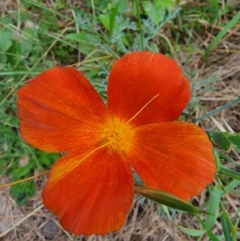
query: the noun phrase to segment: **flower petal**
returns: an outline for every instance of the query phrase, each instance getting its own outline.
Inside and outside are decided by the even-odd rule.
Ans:
[[[94,234],[104,234],[118,230],[122,227],[132,204],[134,192],[133,189],[133,179],[130,165],[125,159],[115,152],[110,152],[106,149],[100,149],[83,159],[84,155],[77,152],[69,154],[63,157],[54,164],[51,170],[49,179],[43,190],[42,195],[45,207],[53,211],[59,218],[64,229],[78,235],[83,234],[87,235]]]
[[[108,83],[108,90],[107,94],[108,98],[108,105],[111,112],[123,119],[129,120],[141,110],[142,111],[134,119],[132,122],[138,125],[150,124],[159,122],[176,120],[186,106],[190,98],[190,90],[189,83],[183,72],[174,60],[161,54],[155,54],[151,52],[132,52],[117,60],[114,64],[110,73]],[[151,102],[146,106],[145,106],[148,102]]]
[[[154,125],[143,126],[135,129],[135,140],[132,151],[127,157],[133,167],[147,186],[165,191],[182,199],[187,201],[194,195],[198,195],[204,187],[212,182],[216,171],[215,162],[212,150],[212,145],[206,134],[198,127],[193,124],[181,122],[168,122],[170,123],[152,124]]]
[[[24,139],[32,145],[43,150],[53,152],[63,152],[75,149],[82,145],[87,146],[95,144],[97,132],[101,123],[103,123],[107,112],[105,105],[98,94],[93,87],[81,73],[73,68],[63,67],[56,67],[42,73],[29,82],[30,83],[18,91],[18,115],[20,119],[20,131]]]

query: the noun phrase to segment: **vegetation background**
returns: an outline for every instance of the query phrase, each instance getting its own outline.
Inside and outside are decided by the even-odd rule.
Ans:
[[[19,133],[16,104],[16,91],[37,74],[56,65],[64,65],[73,66],[82,71],[105,99],[106,82],[109,71],[114,60],[130,51],[143,49],[158,52],[174,57],[183,68],[191,82],[192,98],[182,117],[187,121],[194,122],[206,130],[212,140],[216,145],[215,152],[218,169],[215,183],[211,185],[199,196],[193,198],[193,204],[209,211],[214,215],[187,214],[147,200],[136,195],[132,210],[124,227],[118,232],[104,236],[76,237],[64,231],[51,213],[42,207],[41,190],[48,177],[43,177],[5,189],[0,190],[0,240],[60,240],[120,240],[124,241],[153,240],[167,241],[196,240],[240,240],[240,152],[240,111],[240,0],[199,0],[145,0],[108,0],[0,0],[0,6],[0,181],[4,183],[25,178],[49,169],[58,156],[36,150],[24,142]]]

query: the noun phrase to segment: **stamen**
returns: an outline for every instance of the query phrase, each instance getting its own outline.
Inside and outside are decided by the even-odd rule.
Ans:
[[[155,96],[142,107],[132,118],[129,118],[131,119],[127,121],[126,124],[128,124],[141,113],[143,109],[147,107],[153,100],[159,96],[159,94],[158,94]]]
[[[50,171],[44,171],[44,172],[37,174],[33,176],[29,177],[13,182],[4,184],[0,184],[0,189],[2,189],[15,185],[29,181],[42,176],[45,175],[49,174]],[[71,168],[66,171],[70,171],[76,167],[79,163],[80,162],[84,160],[92,154],[98,150],[112,143],[115,140],[112,140],[99,147],[93,150],[87,154],[84,158],[77,162],[78,163]]]
[[[132,127],[129,123],[141,113],[141,111],[149,105],[153,100],[159,96],[159,94],[155,96],[149,101],[131,118],[126,122],[125,122],[120,119],[116,117],[111,118],[105,123],[103,131],[101,134],[100,140],[103,142],[104,146],[109,146],[107,147],[111,150],[121,153],[130,151],[131,146],[133,142],[134,136],[134,131]]]
[[[83,161],[91,155],[100,149],[103,149],[101,148],[105,147],[114,141],[115,140],[112,140],[98,147],[90,152],[80,160],[78,161],[77,162],[77,163],[67,170],[65,171],[69,172],[75,168],[79,163]]]
[[[103,127],[104,127],[100,137],[100,141],[104,144],[106,143],[108,145],[109,149],[117,152],[121,152],[123,150],[129,150],[130,144],[134,134],[132,130],[131,126],[127,125],[120,119],[116,117],[112,117],[107,120]]]

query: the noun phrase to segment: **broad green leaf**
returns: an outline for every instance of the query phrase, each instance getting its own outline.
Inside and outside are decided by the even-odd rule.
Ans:
[[[223,150],[228,151],[231,149],[232,145],[232,144],[225,135],[221,132],[217,132],[211,131],[212,132],[208,132],[209,137],[213,140],[213,142],[223,149]]]
[[[110,31],[110,16],[109,15],[101,14],[102,15],[98,15],[100,16],[98,17],[100,21],[107,30]]]
[[[146,187],[138,185],[135,185],[135,192],[142,195],[143,196],[157,202],[176,209],[187,212],[194,213],[206,213],[204,214],[208,213],[190,204],[185,202],[180,199],[165,192],[159,190]]]
[[[213,140],[213,142],[226,151],[230,151],[233,145],[237,150],[240,150],[240,134],[233,133],[235,134],[224,132],[218,132],[210,131],[212,132],[208,132],[209,137]]]
[[[0,30],[0,52],[5,52],[11,47],[12,43],[12,31],[11,31],[8,29],[4,28]]]

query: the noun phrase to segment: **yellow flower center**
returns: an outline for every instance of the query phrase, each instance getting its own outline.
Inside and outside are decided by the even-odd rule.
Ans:
[[[101,135],[101,139],[104,145],[106,143],[109,150],[120,152],[128,152],[132,143],[134,132],[130,124],[126,123],[115,117],[114,118],[110,118],[105,124],[103,127],[103,131]]]

